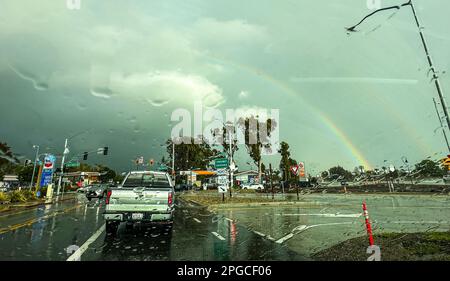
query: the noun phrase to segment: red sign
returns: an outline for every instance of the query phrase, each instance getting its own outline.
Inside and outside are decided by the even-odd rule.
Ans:
[[[298,175],[298,168],[300,167],[296,166],[291,166],[290,171],[291,169],[291,171],[294,175]]]

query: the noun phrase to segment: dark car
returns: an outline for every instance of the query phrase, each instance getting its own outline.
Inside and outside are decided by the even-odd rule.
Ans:
[[[105,197],[106,197],[107,190],[109,187],[109,185],[107,184],[95,184],[87,186],[85,191],[86,195],[86,197],[90,202],[92,198],[96,198],[101,199]]]
[[[187,191],[192,189],[192,185],[190,184],[183,183],[181,184],[176,184],[175,187],[175,191]]]

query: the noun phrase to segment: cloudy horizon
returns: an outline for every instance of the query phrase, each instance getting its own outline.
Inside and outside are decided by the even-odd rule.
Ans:
[[[69,141],[71,153],[77,154],[105,146],[111,148],[109,157],[94,156],[87,162],[105,164],[120,171],[132,168],[132,160],[139,156],[158,160],[166,154],[164,144],[176,122],[171,121],[172,112],[179,107],[193,112],[195,101],[202,101],[206,108],[215,108],[220,110],[245,108],[280,109],[279,140],[289,142],[293,159],[305,162],[307,169],[315,173],[339,164],[352,171],[355,166],[380,167],[384,160],[399,166],[404,155],[413,163],[430,156],[438,160],[447,154],[432,99],[438,96],[430,80],[427,63],[410,10],[405,8],[377,16],[360,27],[360,32],[347,34],[345,28],[357,22],[370,11],[365,0],[233,1],[103,1],[83,0],[80,10],[67,9],[66,0],[36,1],[31,5],[25,0],[0,0],[0,110],[1,114],[0,139],[26,158],[33,159],[33,144],[41,145],[42,152],[62,153],[65,138],[81,131],[92,130]],[[415,4],[440,77],[445,97],[450,88],[450,78],[446,73],[450,65],[450,20],[445,13],[450,7],[450,2],[442,0],[416,0]],[[251,168],[246,162],[250,161],[243,146],[236,157],[241,169]],[[265,156],[264,161],[278,166],[280,156]],[[404,1],[380,1],[387,5]]]

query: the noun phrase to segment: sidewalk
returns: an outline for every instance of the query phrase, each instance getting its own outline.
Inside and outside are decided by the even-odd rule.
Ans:
[[[57,202],[69,201],[75,199],[77,194],[75,193],[67,193],[69,194],[64,194],[62,197],[60,194],[59,199],[56,195],[52,200],[40,199],[29,202],[19,203],[12,203],[0,205],[0,213],[13,213],[15,212],[33,208],[44,205],[53,204]]]

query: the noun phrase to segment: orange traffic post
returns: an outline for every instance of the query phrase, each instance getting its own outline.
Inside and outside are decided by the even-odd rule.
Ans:
[[[369,242],[370,246],[372,246],[374,245],[374,241],[373,237],[372,230],[369,218],[366,202],[364,200],[362,205],[365,219],[365,222],[367,233],[369,237]]]

